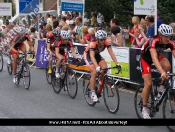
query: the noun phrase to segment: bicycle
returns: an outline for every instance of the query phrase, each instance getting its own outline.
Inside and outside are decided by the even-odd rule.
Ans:
[[[100,89],[99,81],[100,73],[98,73],[96,78],[96,82],[95,91],[98,98],[102,97],[101,96],[102,91],[103,89],[103,96],[104,102],[106,107],[109,112],[115,114],[119,109],[120,100],[119,93],[118,89],[112,77],[107,76],[106,72],[104,78],[104,87],[103,87]],[[90,82],[89,78],[90,79],[91,76],[90,75],[86,75],[84,76],[83,85],[83,93],[86,101],[88,105],[93,107],[98,102],[93,102],[91,98],[91,93]],[[118,71],[116,74],[118,74],[122,71],[120,69],[119,71],[118,67],[111,67],[104,69],[100,69],[106,71],[110,69],[116,68],[118,69]],[[86,86],[86,80],[89,80]],[[113,96],[114,101],[110,100],[110,98],[111,100]]]
[[[174,93],[172,89],[173,85],[173,76],[175,76],[175,74],[171,73],[167,73],[168,76],[170,76],[170,78],[164,82],[165,90],[160,98],[158,98],[158,86],[160,85],[160,81],[161,81],[160,77],[158,78],[152,78],[153,83],[151,88],[150,90],[150,94],[147,106],[148,108],[150,117],[155,117],[156,113],[159,112],[159,108],[163,101],[163,117],[164,119],[168,119],[167,114],[165,113],[172,114],[172,116],[175,120],[175,91]],[[139,96],[141,96],[144,85],[145,84],[140,84],[142,85],[139,85],[136,91],[134,99],[134,104],[136,113],[138,117],[138,118],[142,119],[142,115],[141,114],[143,106],[142,99],[143,98]],[[168,126],[166,127],[170,130],[168,131],[174,132],[175,130],[175,126]],[[159,73],[158,70],[154,69],[152,69],[152,72]],[[166,110],[166,106],[169,107],[167,111]]]
[[[68,63],[63,64],[62,62],[61,65],[59,69],[60,76],[61,76],[60,78],[56,78],[55,74],[56,70],[56,66],[54,65],[52,69],[52,86],[54,90],[55,93],[59,94],[62,88],[63,89],[65,90],[63,91],[67,91],[69,96],[71,96],[69,97],[73,99],[75,98],[77,94],[78,88],[77,78],[75,73],[68,65]],[[65,65],[66,67],[66,68],[64,67]],[[69,60],[68,61],[69,63]]]
[[[26,53],[28,52],[24,53],[20,53],[18,54],[22,56],[18,56],[17,61],[17,77],[16,75],[17,80],[15,84],[18,86],[20,82],[21,77],[23,80],[23,84],[25,89],[28,90],[30,86],[30,79],[31,79],[29,66],[27,65],[26,60],[26,55],[29,54],[34,54],[32,53],[28,53],[30,52]],[[27,80],[28,78],[28,82]]]

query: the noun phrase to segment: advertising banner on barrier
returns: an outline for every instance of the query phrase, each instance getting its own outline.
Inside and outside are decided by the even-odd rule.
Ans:
[[[36,59],[36,65],[37,67],[46,68],[46,64],[49,59],[49,56],[46,49],[46,42],[42,40],[38,40],[38,45]]]

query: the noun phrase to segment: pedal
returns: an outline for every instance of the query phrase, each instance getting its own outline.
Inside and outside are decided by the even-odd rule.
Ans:
[[[97,93],[97,97],[100,98],[102,95],[99,93]]]

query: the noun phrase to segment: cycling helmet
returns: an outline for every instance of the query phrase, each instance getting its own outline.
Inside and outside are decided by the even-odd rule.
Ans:
[[[99,39],[106,38],[107,37],[107,33],[106,32],[102,30],[98,30],[95,34],[95,37]]]
[[[60,34],[60,30],[56,29],[55,28],[52,32],[55,37],[58,37]]]
[[[69,39],[70,37],[70,33],[68,31],[64,31],[62,30],[60,35],[62,35],[60,36],[64,39]]]
[[[20,29],[20,33],[18,34],[23,34],[27,33],[27,29],[24,27],[23,26],[19,27]]]
[[[172,36],[173,34],[173,30],[171,26],[165,24],[161,24],[158,29],[159,33],[165,36]]]
[[[17,33],[20,33],[20,29],[19,26],[15,26],[14,28],[13,26],[13,30]]]

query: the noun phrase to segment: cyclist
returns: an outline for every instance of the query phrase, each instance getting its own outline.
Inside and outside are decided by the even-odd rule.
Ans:
[[[55,48],[54,44],[55,42],[55,37],[52,30],[52,26],[49,24],[47,24],[46,27],[47,32],[46,36],[47,40],[46,41],[47,45],[46,43],[47,49],[47,51],[50,56],[49,61],[49,65],[48,74],[51,74],[52,72],[52,53],[54,52]]]
[[[165,57],[160,54],[160,51],[166,50],[166,49],[170,48],[172,51],[173,56],[175,57],[175,42],[171,40],[173,34],[173,30],[170,26],[165,24],[161,24],[158,29],[159,33],[160,34],[146,41],[142,47],[141,52],[141,57],[140,61],[142,77],[144,81],[144,87],[142,93],[143,104],[142,115],[144,119],[150,119],[150,117],[148,111],[147,106],[149,95],[150,89],[152,85],[151,68],[151,64],[154,63],[155,67],[158,69],[161,74],[162,82],[161,82],[162,84],[165,79],[169,79],[168,78],[166,74],[171,68],[171,66],[169,62]],[[160,85],[160,87],[165,87],[162,85]]]
[[[61,34],[60,35],[61,37],[60,42],[59,40],[56,44],[56,48],[55,51],[56,55],[58,58],[56,66],[56,70],[55,75],[57,78],[60,78],[59,70],[61,62],[62,63],[63,61],[63,63],[67,61],[67,51],[66,51],[68,47],[69,47],[74,58],[76,58],[77,61],[81,61],[80,60],[77,56],[74,50],[73,44],[71,40],[70,39],[70,33],[67,31],[61,30]]]
[[[10,35],[14,37],[11,38],[11,43],[10,48],[11,54],[13,58],[13,62],[12,66],[13,72],[13,81],[15,84],[17,80],[16,76],[17,64],[18,53],[18,50],[21,50],[22,52],[26,52],[26,47],[24,43],[24,41],[26,41],[27,40],[30,47],[31,52],[35,52],[34,51],[30,37],[28,33],[28,31],[25,27],[21,26],[15,26],[13,29],[16,34],[14,35]]]
[[[84,59],[86,64],[89,68],[91,75],[90,81],[91,91],[91,98],[94,102],[98,102],[98,100],[97,96],[95,92],[95,88],[96,78],[97,72],[100,72],[100,68],[107,68],[107,64],[100,54],[100,52],[104,51],[105,48],[107,48],[110,55],[112,59],[116,65],[116,67],[118,67],[121,71],[121,66],[119,65],[111,47],[111,45],[109,43],[106,39],[107,38],[107,34],[106,32],[102,30],[98,30],[95,34],[95,36],[97,40],[89,43],[84,52]],[[104,83],[103,80],[104,76],[104,72],[102,70],[100,78],[100,87],[103,87]]]

